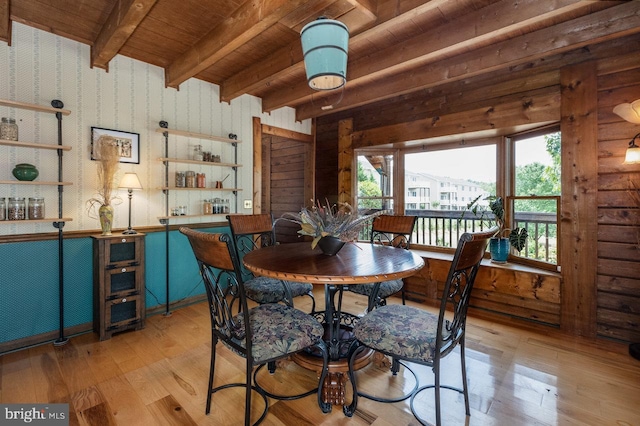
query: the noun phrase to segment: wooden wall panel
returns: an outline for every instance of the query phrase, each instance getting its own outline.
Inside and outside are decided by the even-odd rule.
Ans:
[[[619,56],[619,60],[605,64],[603,60],[598,69],[603,72],[598,78],[598,140],[598,185],[597,208],[598,219],[597,248],[597,335],[640,343],[640,165],[623,165],[625,151],[629,140],[640,131],[640,126],[625,121],[612,112],[615,105],[640,98],[640,60],[635,52]]]
[[[556,273],[540,274],[513,266],[498,267],[493,265],[487,260],[485,265],[480,268],[472,294],[471,306],[516,317],[540,322],[559,327],[560,321],[560,303],[561,275]],[[435,259],[424,253],[425,267],[417,274],[404,280],[408,299],[432,304],[441,297],[445,281],[450,267],[452,256],[442,255]]]
[[[564,166],[575,169],[563,175],[563,188],[567,191],[563,220],[579,224],[570,231],[562,249],[568,263],[562,267],[563,279],[546,283],[541,290],[532,288],[529,281],[521,290],[508,287],[521,285],[513,276],[503,272],[479,277],[473,303],[504,315],[543,319],[551,324],[566,322],[565,330],[572,333],[594,335],[630,341],[640,341],[634,325],[640,321],[635,311],[617,314],[615,310],[598,305],[620,297],[625,303],[640,303],[640,264],[633,257],[640,244],[640,200],[636,205],[624,196],[631,182],[640,183],[640,166],[623,165],[624,152],[630,138],[640,131],[640,126],[625,122],[611,111],[616,104],[640,99],[640,36],[631,36],[540,59],[509,70],[427,89],[419,93],[401,96],[355,110],[338,112],[316,119],[317,150],[317,194],[338,195],[338,121],[353,118],[353,131],[373,135],[374,140],[391,140],[378,135],[393,125],[400,135],[417,122],[426,118],[454,114],[463,129],[467,123],[483,123],[490,127],[503,122],[500,117],[487,123],[485,117],[468,115],[471,110],[482,111],[483,106],[500,106],[496,110],[514,115],[505,105],[535,94],[547,96],[559,91],[562,68],[569,67],[573,76],[564,76],[565,86],[559,98],[551,97],[556,107],[564,109],[563,146],[571,151]],[[439,258],[426,260],[426,267],[418,274],[405,280],[410,296],[432,306],[436,302],[439,283],[448,269],[448,263]],[[590,75],[574,87],[568,83],[586,72]],[[574,95],[576,90],[588,95],[588,104]],[[562,291],[568,280],[571,292]],[[499,281],[497,291],[491,285]],[[561,312],[557,309],[563,301]]]

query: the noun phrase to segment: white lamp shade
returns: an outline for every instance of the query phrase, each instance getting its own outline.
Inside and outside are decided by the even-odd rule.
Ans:
[[[624,164],[635,164],[640,163],[640,147],[639,147],[634,144],[634,145],[629,147],[626,151],[625,159]]]
[[[631,103],[626,103],[620,104],[614,107],[613,112],[625,120],[632,123],[640,124],[640,99],[639,99]]]
[[[129,189],[138,190],[143,189],[138,177],[136,173],[125,173],[122,178],[119,185],[119,189]]]
[[[301,40],[307,79],[310,87],[316,90],[332,90],[342,87],[346,82],[347,56],[348,49],[349,31],[345,24],[339,21],[321,18],[304,26],[301,32]]]

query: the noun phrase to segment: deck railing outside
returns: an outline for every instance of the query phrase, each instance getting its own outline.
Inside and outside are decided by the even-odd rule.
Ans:
[[[462,211],[440,210],[406,210],[404,214],[418,217],[411,240],[411,245],[422,245],[455,248],[459,237],[465,232],[473,232],[485,229],[486,225],[481,221],[473,218],[468,214],[462,219]],[[558,232],[556,220],[557,216],[553,213],[539,213],[517,212],[515,216],[516,226],[526,228],[529,234],[525,248],[520,252],[520,256],[551,263],[557,264],[557,242]],[[370,230],[365,228],[360,237],[365,241],[370,239]]]

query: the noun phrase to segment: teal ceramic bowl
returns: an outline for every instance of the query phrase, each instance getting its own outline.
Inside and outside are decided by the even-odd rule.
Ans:
[[[39,173],[35,166],[30,164],[24,163],[20,163],[22,164],[17,164],[14,168],[12,172],[13,176],[20,181],[32,181],[38,177]]]

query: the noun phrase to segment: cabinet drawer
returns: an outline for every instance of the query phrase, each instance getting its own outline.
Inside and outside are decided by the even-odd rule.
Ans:
[[[143,247],[144,241],[138,237],[128,236],[121,236],[123,237],[111,239],[108,244],[105,245],[105,255],[104,257],[107,267],[116,267],[119,265],[126,265],[137,264],[141,258],[141,251]]]
[[[105,302],[105,329],[108,330],[118,328],[123,326],[140,322],[141,318],[142,308],[141,304],[142,302],[140,295],[134,295],[113,299]]]
[[[124,267],[119,267],[105,270],[105,298],[108,299],[115,297],[123,296],[142,288],[141,277],[139,266],[128,266]]]

